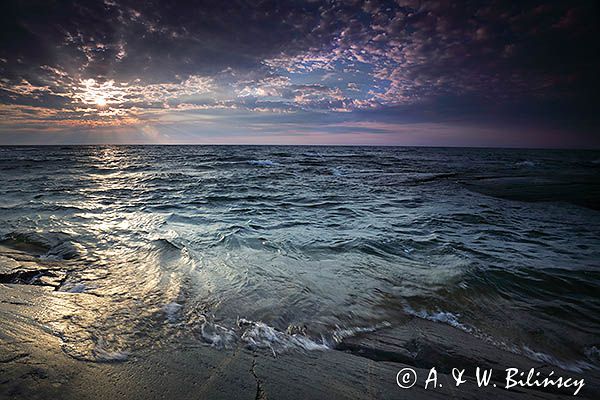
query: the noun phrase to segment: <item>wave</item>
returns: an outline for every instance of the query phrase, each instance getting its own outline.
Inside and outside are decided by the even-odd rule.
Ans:
[[[390,322],[384,321],[384,322],[377,324],[373,326],[361,327],[343,328],[337,327],[332,336],[336,344],[341,343],[344,339],[365,333],[371,333],[381,329],[388,328],[392,326]]]
[[[60,339],[62,343],[61,348],[64,353],[70,357],[76,360],[88,362],[105,363],[113,363],[124,362],[128,360],[131,353],[125,350],[116,348],[101,337],[97,337],[88,341],[88,338],[84,338],[80,337],[70,338],[56,331],[50,327],[46,326],[49,331]]]
[[[71,235],[63,232],[11,232],[3,237],[0,243],[39,257],[48,260],[70,260],[80,258],[87,254],[86,249],[74,240]]]
[[[16,165],[15,171],[3,171],[0,245],[32,257],[76,260],[67,262],[40,262],[44,276],[24,270],[2,278],[9,282],[51,282],[61,299],[89,307],[95,301],[110,301],[106,316],[100,310],[87,313],[100,320],[81,322],[113,338],[143,319],[135,329],[161,329],[144,336],[159,338],[190,323],[198,340],[217,347],[244,345],[269,348],[334,348],[343,336],[365,333],[378,328],[348,325],[370,325],[384,314],[395,326],[407,319],[401,308],[409,298],[415,316],[484,336],[477,328],[497,338],[509,338],[518,345],[497,345],[542,359],[541,349],[566,360],[584,360],[600,367],[595,345],[599,322],[596,287],[598,213],[558,203],[562,201],[599,209],[598,154],[491,150],[300,147],[296,148],[218,147],[123,147],[100,154],[101,147],[76,148],[62,160],[54,160],[59,148],[30,149],[33,154],[4,149],[0,168]],[[223,310],[219,324],[188,321],[186,304],[199,304],[198,310]],[[326,324],[288,330],[279,321],[309,318],[314,309]],[[505,319],[499,306],[515,307],[526,304],[505,327],[492,325]],[[350,314],[366,318],[338,328],[333,321]],[[272,314],[281,316],[273,322],[264,312],[265,304],[273,304]],[[237,315],[264,321],[235,324]],[[381,303],[400,309],[400,314],[372,306]],[[276,306],[278,298],[286,298],[285,304]]]
[[[267,349],[271,351],[275,357],[279,353],[291,348],[307,350],[329,350],[330,348],[325,342],[320,343],[300,334],[289,334],[278,330],[260,321],[257,322],[238,317],[236,329],[231,329],[210,321],[204,317],[204,321],[200,327],[200,336],[202,340],[213,347],[220,349],[229,349],[239,342],[245,344],[248,348],[255,349]]]
[[[392,326],[387,321],[373,326],[357,327],[338,327],[328,334],[324,334],[317,338],[307,336],[305,327],[290,326],[285,332],[272,327],[262,321],[254,321],[243,318],[237,319],[235,328],[228,328],[211,321],[203,315],[203,321],[200,326],[200,339],[211,346],[220,349],[231,349],[239,342],[251,349],[262,349],[269,350],[275,356],[288,350],[322,351],[335,350],[337,345],[346,338],[364,333],[374,332],[380,329]]]
[[[100,337],[95,343],[94,346],[89,355],[82,355],[68,354],[77,359],[102,363],[122,362],[126,361],[129,357],[130,352],[119,350],[114,350],[110,348],[108,343],[106,343],[104,339]]]
[[[409,184],[415,184],[428,183],[440,180],[444,180],[449,178],[453,178],[459,176],[459,173],[452,172],[450,173],[412,173],[404,183]]]
[[[271,160],[266,159],[264,160],[252,160],[248,161],[249,164],[259,166],[266,167],[277,166],[281,165],[281,164]]]
[[[533,360],[553,365],[568,371],[580,373],[585,370],[596,369],[594,365],[586,361],[579,360],[568,362],[563,361],[549,354],[533,350],[527,346],[523,346],[515,349],[511,349],[514,353],[522,355]]]
[[[117,351],[111,351],[97,345],[93,351],[94,361],[97,362],[123,362],[127,360],[129,356],[129,352]]]
[[[303,152],[302,155],[306,157],[317,157],[321,158],[323,157],[320,153],[316,152]]]
[[[275,357],[277,351],[283,351],[289,348],[300,348],[306,350],[328,350],[331,348],[322,340],[320,343],[300,334],[290,334],[281,332],[270,326],[262,322],[256,322],[244,319],[238,319],[238,326],[245,329],[240,338],[246,345],[252,348],[270,349]]]
[[[332,168],[330,168],[331,174],[335,176],[343,176],[344,174],[340,167],[334,167]]]
[[[567,371],[580,373],[585,370],[598,369],[593,364],[587,361],[580,360],[570,361],[563,361],[552,355],[534,350],[525,345],[520,346],[512,344],[508,344],[483,333],[474,327],[459,321],[459,315],[445,311],[429,312],[424,310],[416,311],[409,306],[405,306],[404,311],[408,314],[423,319],[435,322],[446,324],[470,334],[500,349],[529,358],[529,359],[553,365]],[[586,356],[591,359],[592,350],[588,349],[586,352]]]
[[[428,312],[424,310],[417,311],[409,306],[405,306],[404,311],[408,314],[419,318],[424,319],[435,322],[439,322],[444,323],[464,331],[470,333],[474,332],[474,328],[458,321],[459,316],[449,312],[444,311],[440,311],[432,313]]]
[[[210,321],[203,316],[204,322],[200,326],[200,338],[213,347],[220,349],[230,349],[237,341],[237,334],[232,330]]]
[[[521,167],[535,167],[537,164],[535,162],[528,160],[523,160],[525,161],[520,161],[515,163],[516,166]]]

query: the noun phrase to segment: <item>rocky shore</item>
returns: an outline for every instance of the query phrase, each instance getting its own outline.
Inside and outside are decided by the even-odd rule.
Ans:
[[[80,304],[101,301],[91,294],[58,290],[70,267],[68,262],[41,261],[32,251],[4,244],[0,251],[0,398],[13,399],[332,399],[482,399],[548,399],[573,398],[573,388],[539,387],[515,387],[508,390],[504,388],[504,370],[509,367],[527,371],[533,368],[543,377],[553,372],[557,376],[585,379],[585,385],[576,397],[598,399],[600,378],[597,370],[569,371],[504,350],[453,327],[413,317],[402,325],[345,338],[333,351],[304,351],[292,350],[278,354],[241,345],[232,349],[216,349],[186,336],[139,349],[130,354],[107,353],[93,361],[75,357],[72,352],[65,351],[70,345],[55,327],[61,324],[68,330],[72,324],[83,330],[88,317],[76,316]],[[396,382],[398,372],[405,368],[413,368],[419,379],[410,389],[401,389]],[[479,388],[475,380],[475,369],[493,369],[494,374],[488,386]],[[456,388],[453,368],[464,369],[466,382]],[[436,368],[437,375],[436,387],[424,388],[432,367]]]

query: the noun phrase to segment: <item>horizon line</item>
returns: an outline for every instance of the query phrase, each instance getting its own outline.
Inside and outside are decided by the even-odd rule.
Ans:
[[[265,143],[190,143],[60,143],[44,144],[40,143],[34,144],[10,144],[0,143],[0,147],[65,147],[118,146],[198,146],[215,147],[219,146],[270,147],[276,146],[283,147],[373,147],[371,148],[381,147],[392,148],[396,147],[411,148],[432,148],[447,149],[451,148],[458,149],[483,149],[506,150],[557,150],[600,151],[600,146],[596,147],[532,147],[510,146],[487,146],[467,145],[463,146],[459,145],[415,145],[385,144],[279,144],[275,143],[271,144]]]

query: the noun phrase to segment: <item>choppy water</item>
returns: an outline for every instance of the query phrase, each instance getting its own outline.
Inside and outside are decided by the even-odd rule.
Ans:
[[[600,160],[599,152],[457,149],[324,147],[93,146],[85,147],[0,147],[0,234],[5,245],[24,247],[46,260],[65,260],[65,276],[56,293],[80,297],[68,320],[48,324],[64,341],[67,354],[86,359],[118,359],[145,347],[187,336],[220,348],[239,343],[281,351],[290,346],[311,349],[331,348],[345,335],[401,324],[411,315],[452,325],[509,350],[574,369],[597,368],[600,331]]]

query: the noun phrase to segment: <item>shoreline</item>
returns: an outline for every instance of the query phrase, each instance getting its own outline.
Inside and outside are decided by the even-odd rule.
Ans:
[[[531,387],[517,383],[509,390],[505,389],[508,369],[513,368],[518,372],[539,374],[540,379],[551,376],[586,382],[576,397],[594,399],[600,394],[600,373],[595,369],[573,372],[505,350],[456,327],[410,315],[399,324],[345,337],[332,349],[307,351],[291,349],[276,354],[268,349],[253,349],[243,342],[236,342],[233,348],[218,349],[203,342],[191,332],[161,341],[146,337],[142,345],[127,353],[103,348],[101,338],[94,343],[86,329],[105,304],[109,304],[114,299],[84,292],[65,292],[57,290],[78,260],[42,260],[38,257],[48,249],[14,240],[0,243],[0,319],[0,399],[157,399],[161,398],[192,399],[202,398],[219,399],[391,399],[398,398],[431,399],[451,397],[457,399],[560,399],[573,398],[573,387]],[[398,383],[399,372],[410,368],[419,377],[415,385],[403,390]],[[476,368],[493,371],[488,385],[480,388],[476,381]],[[435,388],[424,389],[433,367],[436,371]],[[456,369],[464,370],[465,383],[456,388]],[[76,338],[61,335],[78,328]],[[86,341],[82,348],[76,340]],[[512,374],[515,381],[520,377]]]
[[[38,307],[57,293],[41,286],[10,284],[0,286],[0,312],[3,322],[0,332],[0,398],[26,399],[116,399],[192,398],[253,399],[312,399],[329,398],[336,399],[403,398],[407,395],[417,399],[449,397],[460,399],[482,398],[497,399],[511,398],[542,399],[572,398],[572,390],[540,387],[503,389],[501,372],[507,368],[518,368],[521,372],[534,368],[545,377],[554,371],[555,375],[577,379],[585,378],[585,385],[577,397],[594,399],[600,391],[598,371],[590,370],[575,374],[501,350],[453,327],[414,317],[402,326],[361,334],[345,339],[336,350],[320,351],[286,351],[275,356],[267,350],[252,350],[239,344],[234,349],[220,350],[190,339],[164,344],[132,353],[126,360],[107,362],[81,361],[68,355],[60,348],[65,344],[40,321]],[[404,368],[414,369],[419,377],[417,384],[409,389],[401,389],[396,382],[396,375]],[[477,367],[495,370],[490,386],[479,388],[472,373]],[[437,371],[437,381],[442,387],[424,389],[424,383],[433,366]],[[467,382],[459,387],[454,387],[453,368],[465,369]],[[72,297],[86,294],[65,294]]]

